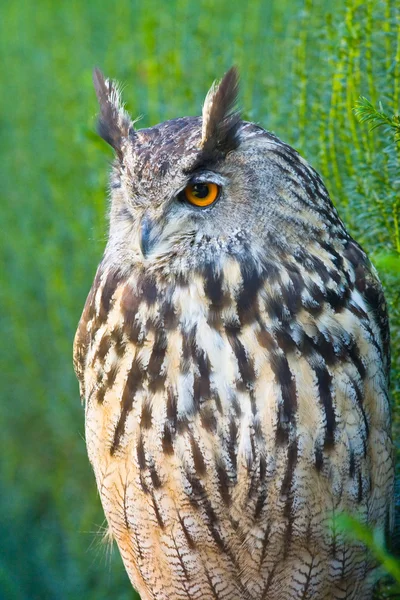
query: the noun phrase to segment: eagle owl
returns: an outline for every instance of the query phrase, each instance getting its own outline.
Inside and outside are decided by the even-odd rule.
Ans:
[[[393,476],[388,390],[389,338],[385,300],[377,275],[360,246],[350,237],[331,202],[320,177],[295,150],[255,124],[241,120],[235,108],[238,82],[234,67],[207,93],[201,117],[176,118],[150,128],[138,129],[123,108],[117,86],[95,69],[94,82],[100,106],[99,133],[116,151],[110,185],[111,200],[108,242],[83,311],[75,339],[74,362],[85,407],[87,448],[110,531],[116,541],[131,581],[144,600],[301,600],[371,599],[376,563],[362,543],[345,538],[335,524],[339,513],[351,513],[374,530],[390,530]]]

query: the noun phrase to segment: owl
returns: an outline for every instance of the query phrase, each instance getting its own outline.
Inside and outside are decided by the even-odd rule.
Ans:
[[[294,149],[254,123],[243,121],[235,108],[238,85],[237,69],[233,68],[207,93],[201,117],[180,117],[149,128],[137,129],[121,103],[118,87],[95,69],[94,83],[100,107],[99,134],[116,150],[110,183],[111,198],[108,241],[77,330],[74,346],[74,363],[85,408],[86,444],[109,529],[119,548],[129,579],[143,600],[365,600],[371,599],[377,563],[362,542],[344,536],[336,518],[345,512],[381,534],[391,529],[393,468],[388,390],[389,336],[385,301],[380,282],[364,251],[347,232],[318,174]]]

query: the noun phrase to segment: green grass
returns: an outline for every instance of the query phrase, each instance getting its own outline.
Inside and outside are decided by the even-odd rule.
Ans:
[[[395,0],[367,1],[256,0],[252,2],[171,0],[167,2],[117,0],[54,3],[47,0],[16,0],[3,6],[0,22],[1,93],[0,98],[1,262],[1,394],[2,454],[0,477],[0,597],[14,600],[134,598],[116,550],[110,559],[101,540],[103,516],[83,442],[83,414],[71,361],[72,338],[106,238],[106,185],[110,151],[93,133],[97,108],[90,75],[94,65],[126,84],[124,96],[132,116],[142,115],[142,127],[183,114],[198,114],[209,84],[234,63],[240,68],[242,82],[241,99],[245,118],[257,121],[297,148],[321,173],[348,228],[366,248],[379,269],[390,305],[393,346],[393,397],[396,408],[400,403],[399,161],[399,149],[390,132],[359,123],[353,109],[360,95],[392,116],[399,113],[400,85],[400,8]],[[395,408],[394,425],[399,440],[399,410]]]

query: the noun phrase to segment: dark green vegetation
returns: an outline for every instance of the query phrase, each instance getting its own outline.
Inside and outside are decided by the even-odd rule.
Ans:
[[[74,331],[104,245],[107,173],[111,152],[94,134],[97,106],[90,76],[94,64],[125,84],[125,99],[132,116],[143,115],[142,127],[184,114],[199,114],[209,84],[235,62],[242,75],[241,103],[245,118],[255,120],[297,148],[321,172],[346,225],[369,252],[380,273],[390,305],[393,347],[393,395],[395,406],[400,407],[400,232],[400,150],[388,125],[369,132],[370,123],[359,123],[352,109],[360,95],[390,116],[398,114],[400,95],[400,6],[395,0],[369,1],[254,0],[250,3],[178,0],[166,2],[125,0],[53,3],[48,0],[15,1],[3,6],[0,22],[1,86],[0,102],[1,258],[1,368],[2,376],[0,414],[2,448],[0,482],[0,597],[9,600],[134,599],[117,551],[111,555],[102,541],[105,523],[83,443],[83,413],[70,357]],[[399,442],[399,408],[394,410],[395,434]],[[387,585],[379,597],[394,597],[394,588]]]

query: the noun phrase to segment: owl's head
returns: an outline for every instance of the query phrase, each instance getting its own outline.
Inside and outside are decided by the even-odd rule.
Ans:
[[[217,272],[222,269],[225,261],[232,259],[245,266],[261,268],[263,264],[277,261],[279,257],[299,251],[315,239],[321,241],[341,229],[340,222],[319,176],[293,149],[257,125],[241,120],[235,106],[238,88],[238,76],[235,68],[231,68],[219,84],[213,84],[206,97],[201,117],[178,117],[147,129],[138,129],[123,108],[116,84],[104,78],[99,69],[94,71],[94,83],[100,106],[99,133],[114,149],[116,156],[111,179],[111,203],[109,238],[104,260],[125,273],[138,266],[170,279],[211,266]]]

